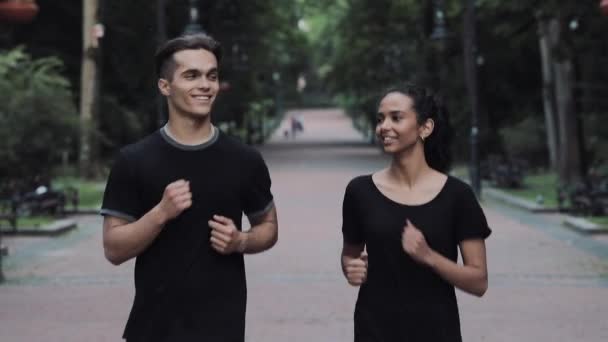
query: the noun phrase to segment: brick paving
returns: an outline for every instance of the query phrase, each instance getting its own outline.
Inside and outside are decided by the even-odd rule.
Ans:
[[[350,178],[383,167],[386,161],[375,148],[368,146],[354,130],[349,120],[338,110],[299,111],[304,123],[304,132],[294,139],[284,139],[281,128],[262,150],[270,168],[280,223],[279,243],[269,252],[247,257],[249,300],[248,305],[247,342],[352,341],[352,316],[357,290],[347,285],[340,272],[339,255],[341,245],[340,224],[340,208],[344,187]],[[490,274],[490,289],[481,300],[458,292],[464,341],[608,341],[608,241],[604,238],[583,237],[560,226],[558,217],[547,215],[531,216],[492,202],[484,202],[484,208],[494,232],[487,242]],[[78,229],[59,238],[4,238],[12,253],[3,261],[8,282],[0,287],[0,342],[22,341],[119,341],[132,299],[132,261],[116,268],[103,259],[101,239],[101,218],[94,216],[80,216]]]

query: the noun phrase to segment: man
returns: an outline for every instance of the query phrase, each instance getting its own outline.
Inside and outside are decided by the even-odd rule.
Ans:
[[[164,127],[138,142],[121,149],[111,171],[106,188],[101,212],[104,216],[103,241],[106,259],[116,265],[135,257],[135,299],[123,336],[128,342],[143,341],[203,341],[244,342],[246,299],[246,287],[243,254],[256,253],[269,249],[276,243],[278,234],[277,216],[270,188],[271,182],[266,164],[258,152],[219,131],[211,122],[210,113],[219,89],[218,67],[221,57],[220,45],[208,35],[198,34],[176,38],[163,45],[155,55],[159,90],[167,98],[169,119]],[[246,232],[241,231],[241,217],[245,212],[253,228]]]

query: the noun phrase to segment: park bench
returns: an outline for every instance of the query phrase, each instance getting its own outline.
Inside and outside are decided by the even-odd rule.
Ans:
[[[498,155],[490,155],[481,165],[481,174],[482,178],[492,181],[494,185],[500,188],[520,188],[523,184],[524,171],[526,163],[524,161],[513,158],[509,158]]]
[[[60,216],[64,214],[67,201],[67,194],[63,191],[59,191],[47,188],[46,186],[39,186],[33,191],[25,193],[19,198],[18,205],[18,213],[25,215],[39,215],[43,214],[56,215]]]
[[[0,222],[4,221],[8,222],[9,226],[15,231],[17,227],[17,202],[11,198],[5,199],[0,199]]]
[[[19,191],[17,186],[11,186],[5,187],[4,191],[0,192],[0,221],[7,221],[13,230],[17,230],[17,218],[24,217],[41,215],[64,216],[67,205],[71,205],[74,210],[78,209],[79,199],[77,188],[72,187],[68,187],[61,189],[54,189],[50,187],[49,182],[27,182],[28,185],[19,187],[20,189],[29,189],[25,191]]]
[[[569,188],[562,187],[558,191],[558,206],[563,209],[563,202],[567,199],[570,204],[568,210],[575,215],[595,216],[602,215],[608,215],[608,177],[604,176],[602,177],[590,175],[586,182],[578,182],[573,186]]]

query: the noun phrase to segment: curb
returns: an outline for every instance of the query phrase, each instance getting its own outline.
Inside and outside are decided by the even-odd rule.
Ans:
[[[10,230],[2,231],[2,235],[7,236],[57,236],[64,233],[69,231],[77,227],[76,221],[72,219],[60,219],[51,223],[44,225],[39,228],[19,228],[16,230]]]
[[[558,208],[548,208],[529,200],[523,199],[506,193],[500,190],[486,187],[483,191],[483,195],[485,195],[492,199],[500,201],[516,207],[522,209],[535,213],[542,213],[559,212]],[[587,234],[608,234],[608,227],[604,227],[589,221],[584,218],[567,215],[564,214],[565,218],[562,224],[576,231]]]
[[[606,227],[596,224],[585,219],[580,217],[567,216],[563,222],[564,225],[577,231],[582,233],[589,234],[608,234],[608,227]]]
[[[557,212],[560,210],[558,208],[548,207],[538,204],[532,201],[520,198],[506,193],[500,190],[493,188],[487,188],[483,189],[482,195],[488,196],[489,198],[500,201],[519,208],[533,212]]]

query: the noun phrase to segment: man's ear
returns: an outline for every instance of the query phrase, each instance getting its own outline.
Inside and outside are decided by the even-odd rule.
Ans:
[[[161,93],[165,96],[169,96],[170,94],[170,85],[169,81],[163,78],[159,78],[157,84],[158,87]]]

